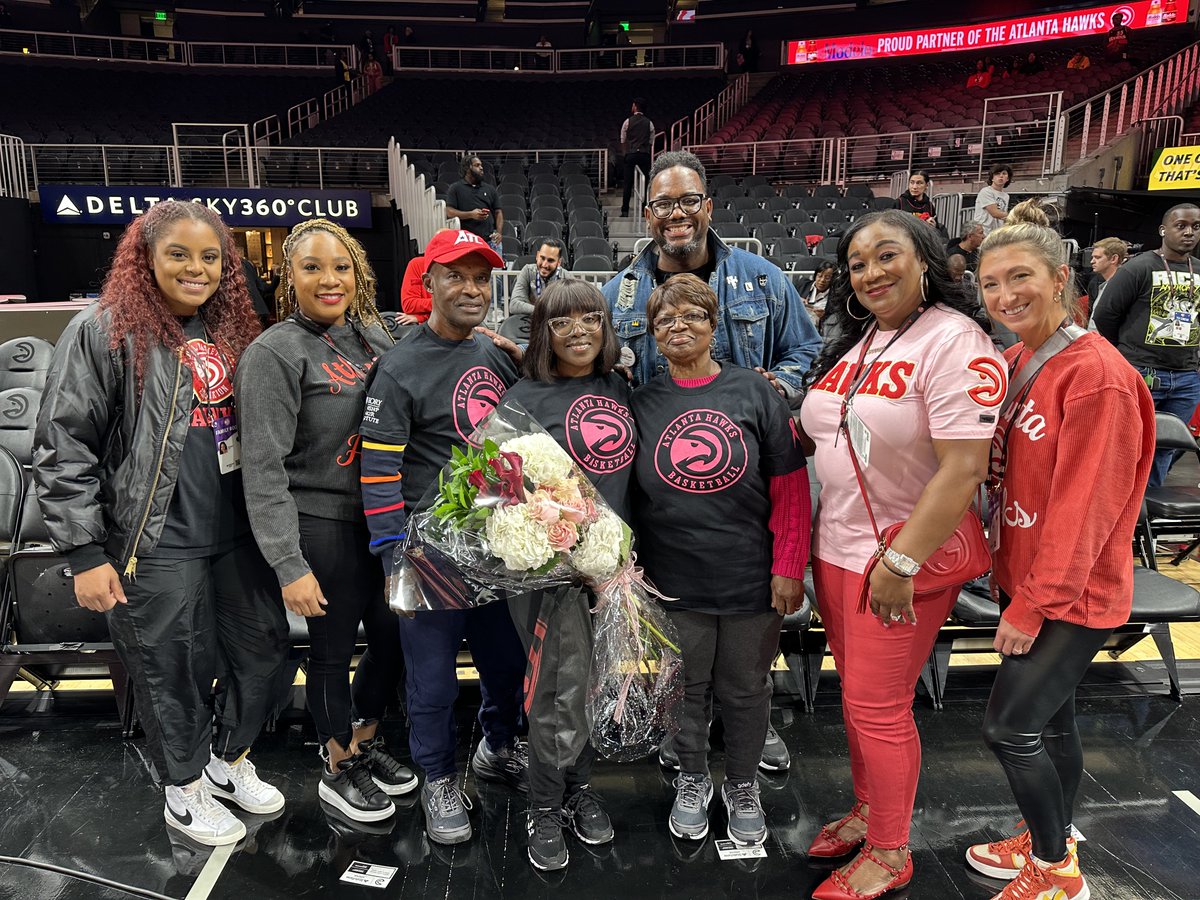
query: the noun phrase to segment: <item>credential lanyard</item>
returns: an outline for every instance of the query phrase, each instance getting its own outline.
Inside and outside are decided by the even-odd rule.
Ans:
[[[841,408],[839,431],[847,430],[847,419],[854,396],[868,376],[872,367],[863,367],[871,343],[879,329],[877,321],[866,334],[855,368],[855,379],[843,398]],[[928,308],[922,304],[912,313],[879,352],[877,359],[882,357],[919,318]]]

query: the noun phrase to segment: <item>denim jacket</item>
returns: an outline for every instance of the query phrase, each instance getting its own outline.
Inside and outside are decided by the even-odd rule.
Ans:
[[[709,249],[718,262],[708,283],[718,297],[718,321],[715,326],[711,354],[715,360],[749,368],[760,366],[775,373],[792,397],[800,395],[803,378],[819,351],[822,343],[790,279],[776,266],[762,257],[728,246],[710,229],[708,233]],[[601,289],[611,308],[615,329],[623,347],[634,353],[633,374],[636,383],[644,384],[667,371],[667,359],[660,354],[646,316],[647,301],[655,286],[656,245],[651,244]]]

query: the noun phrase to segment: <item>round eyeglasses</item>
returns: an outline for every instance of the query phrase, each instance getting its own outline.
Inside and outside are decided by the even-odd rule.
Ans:
[[[567,337],[574,333],[578,327],[584,334],[590,334],[599,331],[603,324],[604,314],[600,312],[589,312],[579,318],[563,317],[551,318],[547,323],[552,333],[560,337]]]
[[[677,198],[666,198],[650,201],[647,206],[655,217],[665,219],[671,216],[677,205],[685,215],[691,215],[698,212],[707,196],[700,193],[690,193]]]

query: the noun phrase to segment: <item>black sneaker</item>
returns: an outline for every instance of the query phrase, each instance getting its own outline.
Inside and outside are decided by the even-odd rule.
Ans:
[[[426,818],[426,831],[432,841],[442,844],[454,844],[469,840],[473,834],[468,812],[472,807],[471,801],[459,790],[455,775],[448,775],[422,785],[421,796]]]
[[[521,792],[528,792],[528,780],[527,776],[528,764],[527,746],[517,740],[497,753],[488,747],[486,738],[481,739],[471,760],[471,768],[479,778],[488,781],[504,783]]]
[[[337,765],[339,771],[335,774],[330,772],[327,765],[323,765],[321,779],[318,790],[319,798],[329,804],[351,820],[362,822],[378,822],[394,814],[395,808],[388,796],[382,792],[373,779],[366,759],[362,754],[340,761]]]
[[[791,757],[786,745],[774,728],[768,725],[764,746],[759,764],[759,768],[765,771],[772,772],[787,771],[791,766]]]
[[[565,868],[570,860],[563,834],[563,829],[566,823],[563,811],[555,808],[530,809],[526,816],[526,827],[528,838],[528,856],[532,866],[541,871],[552,871]]]
[[[677,772],[681,770],[681,764],[678,756],[673,747],[673,741],[668,741],[661,744],[658,754],[658,761],[660,766]]]
[[[405,795],[415,790],[419,783],[417,776],[388,752],[384,739],[378,736],[370,740],[359,742],[359,753],[366,758],[372,778],[383,792],[390,796]]]
[[[614,830],[611,821],[598,796],[586,783],[569,796],[562,811],[569,821],[573,832],[579,840],[590,845],[604,844],[613,840]]]
[[[762,844],[767,836],[767,827],[757,784],[753,781],[731,783],[727,781],[722,786],[721,795],[727,810],[728,824],[727,834],[729,839],[740,845],[751,845]]]

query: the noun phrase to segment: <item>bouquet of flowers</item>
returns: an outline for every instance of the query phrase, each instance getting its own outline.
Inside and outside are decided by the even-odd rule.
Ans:
[[[505,591],[530,592],[584,580],[597,595],[594,652],[587,688],[595,748],[611,759],[635,759],[653,752],[679,729],[674,715],[683,693],[682,661],[675,629],[652,597],[662,596],[644,580],[631,552],[632,530],[612,509],[560,445],[519,404],[503,401],[472,433],[467,449],[455,448],[418,513],[410,518],[407,539],[396,548],[388,603],[398,612],[471,608],[502,599]]]

